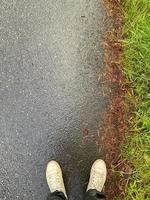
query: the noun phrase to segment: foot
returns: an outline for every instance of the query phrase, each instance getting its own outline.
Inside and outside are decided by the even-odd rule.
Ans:
[[[67,198],[67,196],[64,184],[62,172],[60,165],[55,161],[53,160],[49,162],[47,166],[46,172],[46,176],[47,182],[51,192],[52,192],[52,193],[56,191],[63,192],[66,198]]]
[[[107,172],[106,165],[104,161],[100,159],[99,159],[95,161],[92,166],[90,176],[89,183],[87,189],[87,191],[91,189],[95,189],[100,192],[101,192],[104,186],[106,179]]]

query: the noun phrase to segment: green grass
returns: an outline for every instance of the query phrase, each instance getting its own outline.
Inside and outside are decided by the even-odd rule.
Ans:
[[[124,16],[123,33],[124,55],[123,59],[124,65],[124,71],[127,81],[130,85],[130,93],[126,97],[126,101],[130,103],[134,109],[129,112],[132,112],[132,117],[129,121],[130,125],[127,134],[126,142],[122,150],[124,156],[131,164],[133,168],[134,172],[130,179],[129,185],[126,189],[126,193],[125,200],[150,200],[150,0],[123,0],[122,4]]]

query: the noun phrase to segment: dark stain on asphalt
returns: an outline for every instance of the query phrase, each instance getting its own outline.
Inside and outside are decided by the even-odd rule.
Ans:
[[[84,128],[83,131],[83,135],[84,137],[88,136],[89,132],[89,129],[88,128]]]

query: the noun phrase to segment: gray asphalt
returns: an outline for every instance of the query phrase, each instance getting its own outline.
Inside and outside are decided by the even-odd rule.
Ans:
[[[102,156],[101,146],[97,145],[98,138],[100,133],[97,131],[102,119],[104,111],[107,105],[107,98],[101,95],[103,88],[97,79],[97,71],[102,69],[102,53],[101,41],[104,28],[103,20],[104,12],[102,1],[96,0],[1,0],[0,3],[0,200],[46,200],[49,190],[45,178],[45,170],[47,162],[51,159],[58,160],[63,168],[67,190],[71,199],[82,199],[82,195],[87,183],[90,167],[94,160]]]

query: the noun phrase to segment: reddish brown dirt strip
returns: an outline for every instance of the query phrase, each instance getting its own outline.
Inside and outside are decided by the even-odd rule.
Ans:
[[[106,185],[105,190],[108,200],[112,200],[115,197],[123,197],[126,186],[128,184],[129,176],[133,172],[127,161],[122,159],[121,152],[121,147],[124,142],[125,134],[127,127],[127,121],[128,115],[127,108],[125,105],[125,95],[128,91],[128,87],[125,83],[125,78],[123,72],[122,55],[123,57],[123,47],[121,43],[122,35],[122,29],[123,17],[121,12],[120,1],[118,0],[104,0],[105,8],[106,6],[108,28],[105,34],[104,51],[104,62],[106,66],[106,70],[103,74],[103,78],[99,78],[104,80],[105,84],[109,89],[106,90],[110,92],[107,94],[111,96],[110,104],[106,112],[104,119],[103,127],[99,127],[103,133],[101,140],[104,150],[105,148],[106,155],[105,159],[107,163],[108,171],[108,176]]]

